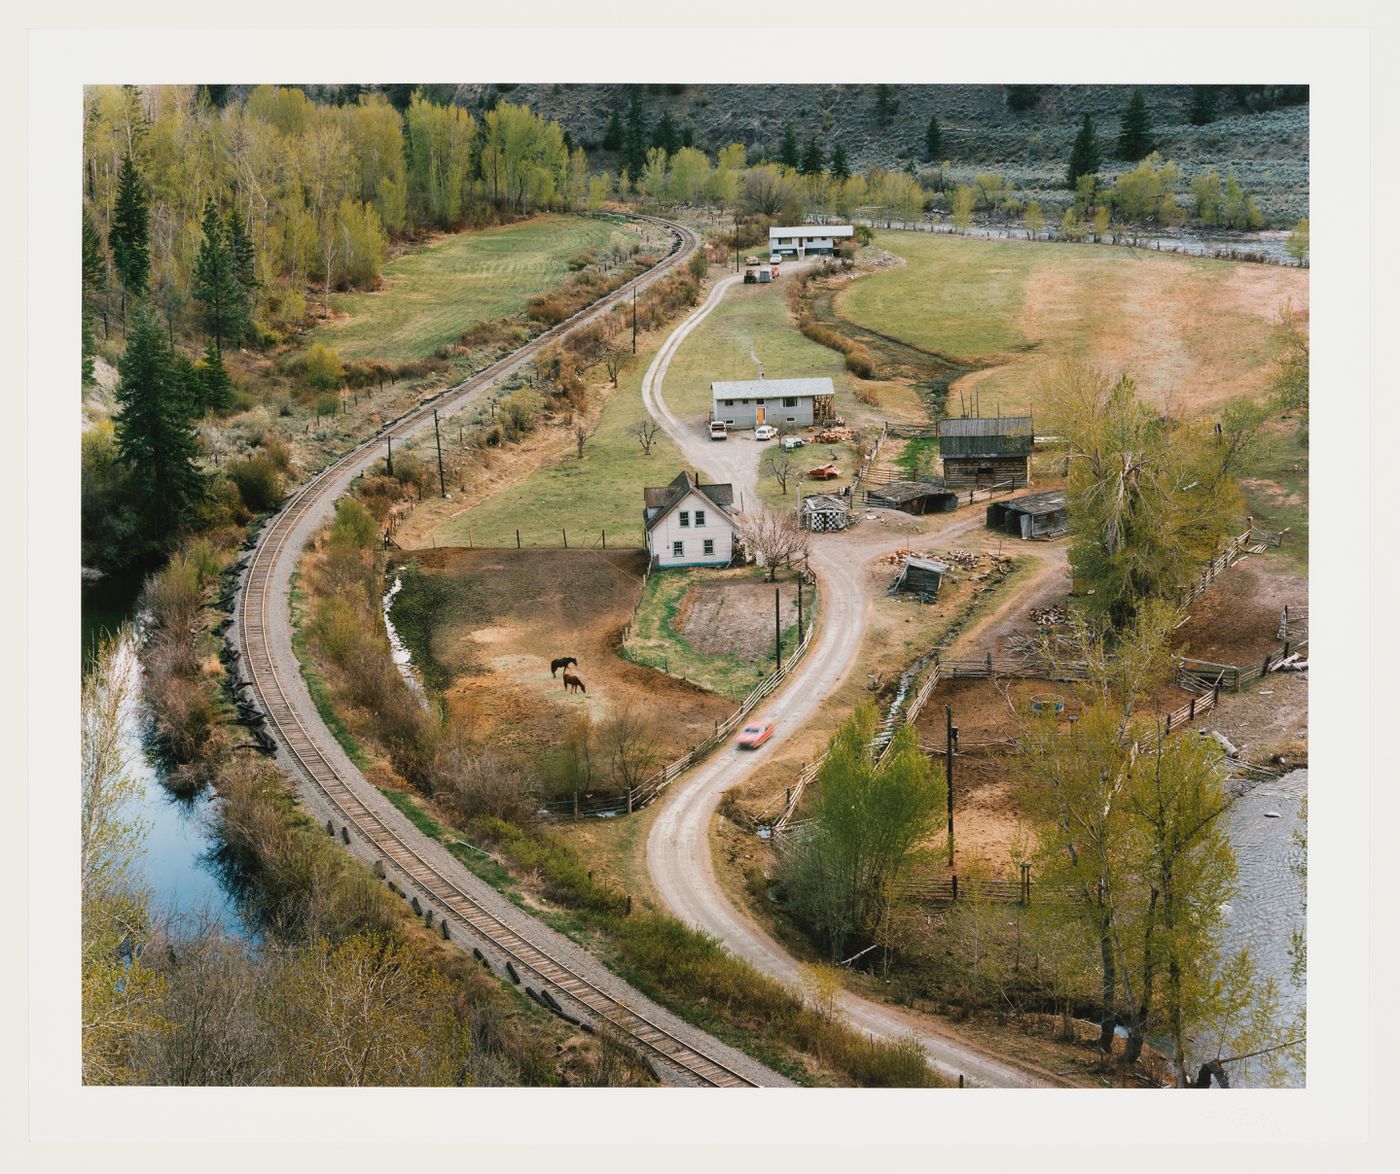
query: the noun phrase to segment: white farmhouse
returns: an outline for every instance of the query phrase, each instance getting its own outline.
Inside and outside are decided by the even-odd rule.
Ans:
[[[733,558],[737,525],[732,515],[733,491],[731,484],[701,484],[687,472],[682,472],[668,486],[644,488],[644,516],[648,547],[653,566],[662,568],[701,565],[727,566]]]
[[[801,257],[813,253],[830,254],[835,252],[838,242],[853,238],[853,225],[804,225],[775,227],[769,229],[770,253]]]

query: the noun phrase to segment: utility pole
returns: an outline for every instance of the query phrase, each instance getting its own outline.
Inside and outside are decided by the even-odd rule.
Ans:
[[[797,604],[798,626],[798,638],[800,642],[804,635],[803,618],[803,586],[800,576],[797,585]]]
[[[631,349],[634,356],[636,353],[637,325],[637,292],[634,287],[632,302],[632,342]]]
[[[433,413],[437,459],[440,481],[440,493],[442,497],[446,498],[444,469],[441,444],[438,413],[435,408]]]
[[[386,437],[388,446],[387,457],[387,472],[390,477],[393,477],[392,449],[392,433]]]
[[[947,812],[948,864],[952,868],[954,861],[954,811],[953,788],[954,754],[958,731],[952,723],[952,712],[951,705],[945,705],[946,728],[945,773],[946,778]]]
[[[778,671],[782,668],[781,653],[781,622],[780,589],[775,586],[775,654]]]

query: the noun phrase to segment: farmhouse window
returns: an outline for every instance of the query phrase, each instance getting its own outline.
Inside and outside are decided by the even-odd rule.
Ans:
[[[783,406],[787,408],[795,408],[797,405],[797,397],[784,397]]]
[[[682,527],[688,527],[690,524],[690,516],[689,511],[681,511],[679,515],[679,525]]]
[[[725,420],[726,425],[731,426],[735,425],[736,422],[734,418],[730,418]]]
[[[732,399],[724,399],[722,402],[723,406],[733,406],[735,401]]]
[[[680,558],[684,556],[684,546],[683,541],[673,541],[672,548],[672,553],[674,558]]]
[[[795,416],[787,416],[786,419],[787,422],[795,422]]]
[[[714,540],[706,539],[703,543],[703,554],[706,556],[714,556]]]
[[[696,510],[694,516],[694,525],[697,527],[705,527],[705,510]]]

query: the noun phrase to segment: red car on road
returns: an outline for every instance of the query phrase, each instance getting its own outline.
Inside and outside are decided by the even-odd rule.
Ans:
[[[756,749],[769,739],[775,730],[775,723],[752,723],[744,727],[736,742],[737,749]]]

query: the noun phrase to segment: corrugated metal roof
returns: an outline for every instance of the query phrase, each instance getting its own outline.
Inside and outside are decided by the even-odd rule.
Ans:
[[[1036,515],[1054,512],[1065,508],[1066,496],[1064,490],[1052,490],[998,503],[1006,510]]]
[[[935,560],[909,556],[905,556],[905,568],[915,568],[934,572],[941,575],[949,573],[950,567],[946,564]]]
[[[832,380],[828,377],[813,378],[769,379],[712,382],[712,399],[760,398],[769,399],[773,398],[834,395]]]
[[[769,229],[770,240],[780,237],[846,237],[853,236],[853,225],[804,225],[802,226],[791,226],[773,227]]]
[[[849,511],[849,504],[846,499],[835,495],[825,494],[808,494],[803,498],[802,505],[803,510],[826,511],[832,511],[836,510]]]
[[[939,437],[957,436],[961,437],[1010,436],[1032,435],[1032,416],[1006,417],[945,419],[939,423]]]
[[[899,481],[892,481],[882,486],[870,487],[867,492],[869,498],[906,503],[922,497],[931,496],[945,497],[956,496],[955,491],[947,489],[940,483]]]

